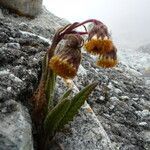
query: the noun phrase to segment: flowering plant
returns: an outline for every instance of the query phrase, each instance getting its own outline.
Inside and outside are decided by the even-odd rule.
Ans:
[[[77,74],[78,69],[81,61],[81,48],[83,47],[89,53],[93,55],[97,55],[98,56],[96,64],[104,68],[114,67],[117,63],[116,48],[113,43],[107,28],[103,23],[99,21],[94,19],[90,19],[85,21],[81,23],[76,22],[72,24],[69,24],[59,29],[54,36],[52,43],[45,56],[43,60],[42,69],[42,74],[40,82],[38,87],[34,95],[34,107],[33,111],[35,124],[39,131],[40,140],[41,144],[40,143],[41,149],[47,149],[48,144],[50,139],[52,139],[57,131],[64,127],[65,124],[72,120],[75,115],[84,103],[86,99],[96,86],[97,82],[91,84],[87,86],[83,89],[77,94],[73,97],[70,98],[71,92],[70,87],[58,101],[58,102],[55,106],[53,102],[55,90],[56,78],[57,75],[61,77],[66,80],[74,78]],[[88,23],[93,23],[93,27],[88,31],[84,25]],[[64,47],[58,50],[58,46],[61,41],[65,41]],[[84,26],[85,32],[76,30],[81,26]],[[89,35],[85,42],[82,35]]]

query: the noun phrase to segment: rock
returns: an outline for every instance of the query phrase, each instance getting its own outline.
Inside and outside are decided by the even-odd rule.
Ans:
[[[139,125],[142,126],[146,126],[148,124],[145,122],[140,122]]]
[[[113,150],[110,139],[109,138],[101,123],[97,118],[95,114],[87,102],[84,103],[86,104],[84,104],[79,112],[79,114],[75,116],[73,122],[67,126],[66,127],[66,132],[61,132],[57,133],[55,137],[55,141],[61,145],[65,150],[83,150],[87,149],[91,150],[95,149],[102,150]],[[59,95],[61,95],[63,91],[59,89],[65,89],[64,84],[61,79],[59,82],[57,89],[58,89],[56,93]],[[74,84],[74,94],[80,91],[79,90],[79,89]],[[80,70],[78,73],[83,76],[86,75]],[[51,150],[55,149],[57,145],[53,145],[50,149]],[[79,69],[83,69],[81,66]],[[68,128],[68,132],[67,130]]]
[[[116,88],[115,90],[114,88],[114,92],[118,94],[121,94],[123,92],[121,90]]]
[[[22,31],[29,32],[27,33],[32,33],[46,38],[49,39],[51,39],[53,36],[56,30],[62,26],[66,26],[64,25],[69,24],[69,22],[63,19],[56,16],[50,12],[43,6],[40,13],[33,19],[29,19],[24,17],[18,16],[15,14],[10,13],[7,9],[1,8],[4,16],[5,16],[5,20],[7,18],[9,20],[13,22],[14,26],[16,26],[16,28],[18,28]]]
[[[42,0],[25,0],[17,1],[19,0],[14,0],[10,2],[10,0],[1,0],[0,3],[0,5],[2,5],[10,9],[11,10],[16,12],[21,15],[27,16],[34,17],[41,11],[42,5]]]
[[[149,73],[150,65],[150,45],[149,43],[144,45],[136,49],[129,49],[123,50],[123,49],[119,51],[118,51],[120,59],[124,64],[125,66],[126,64],[126,69],[128,66],[128,69],[125,70],[129,72],[133,75],[134,77],[134,75],[140,77],[138,78],[143,78],[145,81],[146,85],[150,87],[149,81],[150,79],[150,71]],[[132,54],[133,55],[128,55],[128,54]],[[130,61],[131,60],[133,61]]]
[[[140,46],[141,47],[137,48],[137,51],[140,51],[144,53],[149,53],[150,55],[149,49],[150,51],[150,43],[148,43],[148,44]]]
[[[36,85],[37,85],[39,72],[40,68],[41,59],[49,45],[49,43],[42,38],[38,37],[38,35],[24,33],[19,30],[19,24],[17,28],[17,22],[10,21],[10,19],[2,18],[0,20],[0,32],[1,36],[0,37],[0,69],[0,124],[0,150],[33,150],[32,128],[32,124],[30,115],[27,106],[29,109],[29,97],[31,97]]]
[[[128,96],[122,95],[120,98],[125,101],[125,100],[129,100],[130,98]]]
[[[4,103],[0,105],[1,110],[0,117],[0,149],[3,150],[22,150],[20,149],[27,150],[33,150],[32,132],[31,123],[30,117],[28,112],[27,109],[20,104],[12,100],[9,100]]]
[[[6,43],[6,45],[4,45],[8,48],[15,49],[20,49],[21,48],[19,43]]]
[[[66,150],[83,150],[87,149],[91,150],[95,149],[104,150],[112,150],[113,148],[111,145],[110,139],[109,138],[99,121],[88,104],[85,104],[82,108],[79,114],[79,115],[76,116],[74,120],[71,124],[70,127],[70,131],[66,133],[60,132],[56,135],[55,140],[61,144]]]
[[[149,150],[150,146],[150,131],[148,130],[143,131],[141,132],[141,136],[144,138],[145,142],[144,148],[147,150]]]
[[[114,149],[135,149],[140,150],[144,149],[149,150],[149,143],[147,139],[147,135],[150,130],[149,125],[150,123],[149,118],[149,114],[150,104],[149,106],[150,98],[149,100],[150,94],[150,90],[145,84],[142,80],[132,75],[132,73],[128,72],[128,68],[122,66],[121,64],[118,68],[114,69],[106,69],[104,70],[100,68],[97,71],[94,60],[89,58],[88,54],[84,53],[82,57],[83,58],[82,63],[83,67],[85,68],[87,73],[87,77],[80,76],[76,82],[81,83],[90,83],[96,80],[100,82],[99,87],[96,88],[93,93],[88,100],[88,102],[92,108],[104,128],[112,143],[111,145],[114,146]],[[102,103],[98,103],[97,100],[101,98],[101,96],[108,98]],[[148,133],[146,134],[141,134],[141,132]],[[77,87],[81,87],[78,84]],[[116,88],[118,92],[116,92]]]
[[[150,113],[149,110],[143,109],[145,110],[140,111],[136,111],[136,112],[139,116],[143,118],[146,117],[150,117]]]

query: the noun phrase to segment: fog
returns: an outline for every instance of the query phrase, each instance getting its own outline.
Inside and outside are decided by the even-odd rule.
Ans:
[[[62,18],[64,18],[70,21],[71,22],[77,21],[81,21],[92,18],[98,19],[105,23],[108,27],[112,34],[113,39],[120,45],[129,48],[136,48],[142,45],[150,43],[150,1],[148,0],[62,0],[64,1],[56,0],[52,1],[48,0],[44,0],[44,4],[47,8],[50,11],[56,15]]]

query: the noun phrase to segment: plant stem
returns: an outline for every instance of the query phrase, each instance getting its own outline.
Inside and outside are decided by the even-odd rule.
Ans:
[[[76,28],[85,24],[88,23],[92,22],[93,23],[96,25],[99,24],[104,24],[98,20],[94,19],[90,19],[88,20],[87,20],[83,22],[82,22],[75,26],[75,28]]]

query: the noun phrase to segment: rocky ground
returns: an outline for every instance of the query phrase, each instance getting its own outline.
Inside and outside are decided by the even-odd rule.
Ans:
[[[102,83],[101,84],[89,99],[88,102],[97,116],[111,140],[114,145],[119,149],[124,150],[129,149],[138,150],[149,149],[150,147],[149,143],[150,129],[150,92],[148,88],[144,85],[143,81],[135,76],[131,75],[127,68],[120,63],[117,68],[104,70],[102,69],[97,69],[94,64],[88,63],[89,59],[86,53],[83,58],[84,61],[82,66],[86,69],[88,64],[89,66],[87,71],[88,80],[84,80],[84,83],[89,82],[89,78],[91,81],[98,80]]]
[[[67,127],[68,128],[66,132],[61,132],[56,135],[55,140],[66,150],[108,150],[112,149],[125,150],[150,150],[150,89],[139,76],[137,77],[138,72],[133,68],[120,62],[116,68],[112,69],[102,69],[95,66],[93,57],[83,52],[82,63],[80,67],[78,75],[74,80],[75,88],[75,92],[81,89],[88,84],[96,80],[100,82],[96,89],[87,101],[88,103],[83,106],[79,114]],[[1,8],[0,11],[0,87],[0,150],[33,150],[32,127],[31,118],[29,113],[30,107],[29,100],[37,85],[39,80],[41,69],[41,60],[45,52],[48,47],[56,29],[68,22],[57,17],[45,10],[36,18],[32,20],[9,13],[8,10]],[[64,88],[64,84],[59,77],[59,82],[56,94],[61,95]],[[50,149],[60,149],[56,143]]]
[[[128,71],[132,72],[130,73],[132,74],[144,79],[146,85],[150,87],[150,53],[147,51],[150,51],[150,49],[149,45],[144,45],[146,46],[142,46],[136,49],[131,49],[119,48],[119,56],[122,63],[128,67]]]

